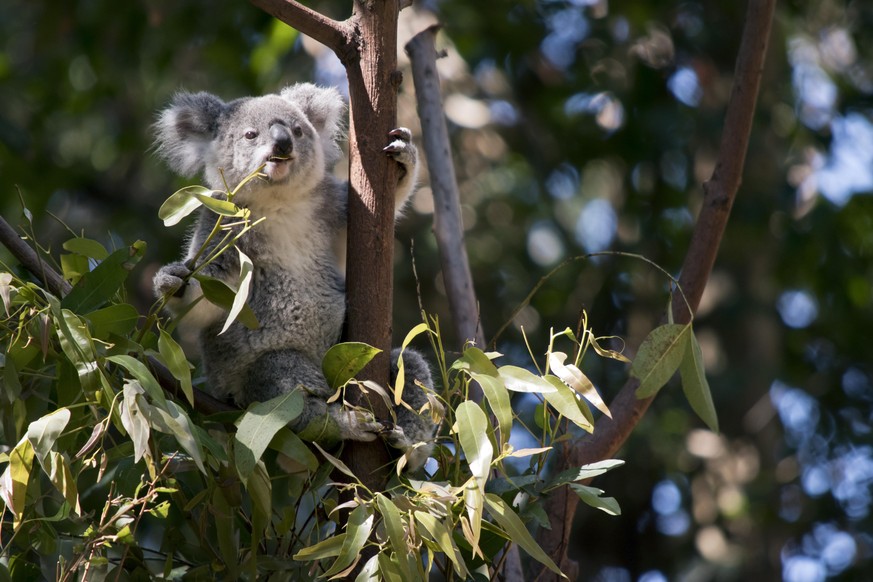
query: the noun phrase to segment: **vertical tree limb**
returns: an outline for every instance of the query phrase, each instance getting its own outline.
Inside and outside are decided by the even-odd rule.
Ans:
[[[692,310],[696,310],[711,272],[742,177],[775,7],[775,0],[750,0],[738,55],[733,86],[725,117],[724,127],[715,169],[712,176],[704,185],[705,197],[682,268],[679,281]],[[653,399],[637,399],[634,393],[639,383],[631,378],[622,388],[610,405],[613,418],[602,417],[597,422],[592,436],[575,444],[566,444],[564,450],[564,467],[577,466],[612,457],[627,439],[650,405]],[[566,556],[573,518],[579,499],[563,488],[547,500],[545,509],[552,522],[552,530],[540,529],[537,542],[573,580],[579,567]],[[672,307],[676,323],[688,323],[692,316],[681,297],[675,296]],[[550,571],[542,569],[536,580],[558,580]]]
[[[456,335],[461,346],[468,340],[474,340],[479,347],[485,347],[485,340],[479,317],[477,301],[464,242],[464,233],[461,219],[458,187],[441,97],[436,62],[435,38],[440,26],[434,25],[417,34],[404,47],[411,60],[419,117],[421,121],[423,144],[428,163],[435,206],[434,211],[434,231],[440,255],[443,276]]]
[[[346,276],[347,316],[346,340],[369,343],[383,352],[367,366],[360,376],[387,387],[389,379],[389,359],[392,330],[394,192],[398,179],[396,167],[382,151],[396,122],[397,90],[400,80],[397,70],[397,25],[400,3],[396,0],[354,0],[352,17],[342,22],[332,20],[292,0],[250,0],[256,5],[283,22],[323,43],[336,53],[346,70],[349,83],[350,109],[349,147],[350,159],[350,176],[347,271]],[[351,442],[346,442],[343,458],[355,474],[372,490],[381,489],[387,477],[388,452],[383,446]],[[349,395],[351,400],[369,407],[378,417],[387,418],[389,413],[378,397],[365,404],[363,394]]]

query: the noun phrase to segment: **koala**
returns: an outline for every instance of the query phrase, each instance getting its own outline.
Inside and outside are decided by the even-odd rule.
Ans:
[[[155,294],[168,297],[168,310],[177,313],[196,301],[181,323],[198,329],[202,360],[211,394],[244,407],[255,401],[264,401],[302,386],[304,390],[304,410],[289,427],[309,441],[335,438],[370,441],[382,434],[388,443],[406,452],[408,470],[417,470],[429,457],[436,428],[428,413],[418,415],[428,396],[414,381],[433,387],[429,366],[419,353],[408,349],[402,352],[405,372],[404,403],[396,408],[397,424],[390,425],[327,400],[334,395],[322,373],[321,360],[327,350],[339,340],[345,316],[344,258],[348,184],[333,177],[332,168],[341,156],[339,140],[344,103],[338,91],[306,83],[289,86],[279,93],[224,102],[210,93],[179,93],[159,116],[155,126],[157,154],[175,171],[186,178],[201,174],[207,186],[219,191],[235,187],[262,165],[261,176],[248,182],[234,197],[234,203],[251,211],[252,219],[267,218],[239,239],[235,245],[251,259],[254,266],[248,301],[260,324],[256,330],[235,322],[220,336],[225,311],[201,298],[199,282],[190,276],[195,266],[190,262],[215,225],[216,215],[203,208],[183,259],[163,266],[154,277]],[[396,216],[400,214],[414,187],[418,167],[417,152],[408,129],[391,130],[385,153],[398,163],[401,177],[395,191]],[[240,271],[239,254],[230,250],[200,271],[234,286]],[[400,350],[392,350],[394,380]]]

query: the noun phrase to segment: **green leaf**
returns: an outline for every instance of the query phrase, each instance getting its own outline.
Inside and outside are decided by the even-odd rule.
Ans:
[[[261,403],[256,403],[249,407],[240,420],[234,439],[235,466],[242,482],[246,483],[256,464],[278,430],[285,426],[299,415],[303,408],[303,397],[298,388],[290,392]]]
[[[236,292],[221,280],[198,273],[193,276],[200,284],[202,293],[205,298],[212,303],[228,311],[231,309],[236,298]],[[250,329],[257,329],[259,325],[257,318],[247,303],[238,313],[237,320]]]
[[[495,377],[499,375],[498,370],[486,353],[472,345],[464,350],[463,355],[452,364],[452,369],[459,370],[463,370]]]
[[[442,522],[438,521],[436,517],[428,513],[421,511],[414,511],[414,518],[422,525],[429,536],[439,547],[444,554],[451,560],[454,569],[457,574],[465,579],[469,577],[469,572],[460,552],[452,537],[450,529]]]
[[[30,440],[25,437],[9,452],[9,464],[0,478],[0,496],[6,507],[14,515],[13,529],[17,530],[21,525],[26,503],[26,495],[28,483],[33,464],[34,450]]]
[[[31,443],[37,458],[46,473],[50,471],[49,458],[56,441],[70,420],[71,414],[70,409],[62,408],[33,421],[29,424],[26,437]]]
[[[265,533],[272,514],[272,490],[270,478],[263,463],[258,462],[246,483],[246,488],[252,501],[252,547],[256,549],[260,539]]]
[[[607,406],[598,393],[593,384],[581,370],[573,364],[563,364],[566,358],[566,354],[559,352],[553,352],[549,354],[549,367],[564,383],[573,389],[604,414],[608,417],[612,418],[611,414]]]
[[[565,579],[566,577],[552,560],[536,542],[516,513],[497,495],[488,492],[485,497],[485,502],[489,513],[505,533],[509,539],[516,543],[532,557]]]
[[[555,388],[547,381],[543,378],[534,374],[527,370],[516,366],[507,365],[502,366],[498,369],[499,375],[503,380],[506,388],[513,391],[531,393],[546,393],[555,392]]]
[[[235,294],[227,317],[224,325],[218,335],[223,334],[238,317],[247,304],[253,272],[253,264],[250,258],[241,250],[237,247],[233,247],[237,250],[239,257],[240,269],[240,273],[236,288],[238,289]]]
[[[336,560],[322,576],[329,578],[345,570],[357,562],[360,558],[360,552],[369,538],[374,520],[374,516],[366,505],[358,505],[350,514],[346,526],[346,534],[339,554]]]
[[[75,368],[83,389],[87,392],[94,391],[99,387],[99,369],[97,365],[94,345],[87,326],[81,319],[69,310],[61,310],[56,306],[52,308],[59,342],[64,353]]]
[[[76,285],[62,300],[61,305],[65,308],[78,313],[93,311],[111,299],[119,290],[130,272],[143,256],[146,246],[144,242],[138,241],[129,247],[115,251],[97,265],[91,272],[84,274]]]
[[[150,434],[150,427],[147,418],[140,405],[144,391],[137,380],[132,380],[125,383],[123,391],[123,399],[119,407],[119,413],[122,424],[134,446],[134,463],[138,462],[145,454],[149,452],[148,441]]]
[[[376,503],[383,520],[388,537],[394,552],[396,562],[404,580],[413,580],[418,578],[410,549],[406,541],[406,531],[402,519],[401,513],[393,502],[380,493],[376,493]]]
[[[173,401],[166,400],[161,407],[148,405],[140,402],[140,407],[149,419],[151,426],[164,433],[172,435],[189,455],[202,473],[206,474],[200,444],[193,424],[187,414]]]
[[[194,194],[206,194],[211,191],[203,186],[195,185],[191,185],[183,188],[177,191],[168,198],[161,206],[158,212],[158,216],[163,220],[165,226],[169,227],[178,223],[192,212],[201,206],[202,202]]]
[[[109,254],[105,247],[100,243],[94,240],[81,237],[75,237],[64,242],[62,246],[67,251],[89,258],[101,261],[107,258]]]
[[[403,352],[415,337],[429,329],[426,323],[420,323],[410,330],[403,341],[398,357],[397,368],[397,374],[395,379],[394,394],[394,404],[398,405],[402,402],[403,391],[405,384],[405,373],[404,364],[402,356]]]
[[[693,410],[706,424],[714,432],[718,432],[718,418],[712,398],[710,388],[705,373],[701,348],[692,329],[683,359],[680,365],[680,374],[684,393]]]
[[[84,317],[90,324],[91,331],[93,336],[105,340],[109,338],[110,334],[116,334],[120,336],[127,336],[134,328],[140,316],[136,309],[132,305],[125,303],[111,305],[88,313]]]
[[[134,357],[127,355],[120,354],[105,357],[107,361],[117,364],[126,370],[132,377],[136,379],[145,391],[152,401],[162,406],[166,403],[166,398],[160,385],[146,365]]]
[[[382,579],[379,575],[379,557],[378,554],[370,557],[361,569],[354,582],[381,582]],[[411,580],[411,578],[406,578],[406,580]]]
[[[364,343],[356,342],[346,342],[333,345],[328,350],[322,360],[322,370],[330,388],[336,390],[353,378],[365,367],[380,350]]]
[[[43,465],[45,471],[54,487],[63,495],[64,499],[74,513],[81,515],[81,511],[76,483],[68,463],[64,456],[60,453],[55,451],[50,451],[48,458],[48,469]]]
[[[483,489],[487,479],[493,457],[493,447],[487,435],[488,423],[487,417],[478,405],[471,401],[464,401],[457,408],[455,414],[456,421],[453,429],[457,433],[462,448],[473,475],[477,480],[477,485]]]
[[[301,469],[313,473],[318,469],[319,463],[317,458],[301,439],[292,431],[287,428],[281,428],[272,439],[269,446],[270,449],[280,452],[299,465]]]
[[[555,388],[555,392],[542,394],[546,401],[559,413],[587,432],[592,433],[594,429],[592,419],[584,413],[582,407],[584,403],[580,402],[576,395],[576,393],[572,390],[557,377],[549,375],[545,379]]]
[[[317,442],[311,443],[318,449],[328,462],[341,472],[355,480],[355,482],[360,482],[355,474],[349,469],[347,465],[337,458],[325,451]]]
[[[305,547],[292,556],[295,560],[304,561],[319,560],[332,557],[339,556],[345,540],[347,533],[341,533],[321,541],[311,546]]]
[[[234,217],[244,216],[246,209],[242,209],[231,202],[220,198],[216,198],[210,195],[211,193],[219,191],[211,191],[210,194],[200,192],[194,194],[197,200],[202,203],[205,207],[219,215]],[[224,193],[218,193],[223,197]]]
[[[545,492],[565,484],[590,479],[600,475],[610,470],[624,465],[626,461],[614,459],[609,459],[566,470],[557,475],[542,491]]]
[[[636,391],[637,398],[646,398],[654,396],[669,380],[679,367],[686,350],[687,343],[691,334],[691,324],[667,324],[656,328],[649,334],[642,344],[630,370],[631,376],[640,380],[640,384]]]
[[[571,482],[570,487],[580,498],[583,502],[590,506],[601,510],[610,515],[616,516],[622,514],[618,503],[613,497],[600,497],[605,491],[595,488]]]
[[[500,437],[500,445],[505,444],[509,439],[512,427],[512,411],[510,398],[506,388],[502,380],[498,377],[470,371],[468,372],[473,380],[479,384],[492,412],[497,420]]]
[[[165,329],[159,329],[158,348],[161,361],[176,379],[180,382],[180,386],[186,399],[192,407],[194,404],[193,387],[191,377],[191,370],[190,365],[181,347]]]

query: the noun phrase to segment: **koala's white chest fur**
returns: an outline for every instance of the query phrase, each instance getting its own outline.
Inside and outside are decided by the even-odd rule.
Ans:
[[[259,242],[257,256],[251,257],[257,265],[277,267],[294,272],[302,272],[312,268],[316,265],[329,247],[331,238],[325,230],[325,225],[318,215],[319,203],[313,192],[273,191],[275,192],[258,192],[257,202],[248,203],[255,219],[264,218],[262,222],[255,227]]]

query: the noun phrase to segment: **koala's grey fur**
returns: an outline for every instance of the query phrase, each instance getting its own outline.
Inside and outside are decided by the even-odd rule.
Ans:
[[[175,171],[186,177],[202,174],[207,186],[216,190],[232,189],[264,163],[263,177],[253,180],[233,198],[236,204],[251,210],[252,219],[267,218],[239,240],[236,245],[253,261],[254,269],[248,301],[261,325],[253,331],[236,322],[220,336],[225,311],[201,299],[185,317],[182,324],[198,326],[203,361],[211,393],[220,398],[231,399],[241,406],[272,398],[302,385],[306,394],[304,411],[290,427],[316,440],[325,423],[337,424],[340,438],[368,441],[385,432],[384,424],[326,400],[333,394],[321,372],[322,355],[339,339],[345,315],[344,256],[348,184],[333,177],[331,170],[342,154],[337,143],[345,104],[337,90],[297,83],[276,94],[238,99],[227,103],[208,93],[178,94],[156,122],[157,151]],[[155,294],[171,296],[168,307],[175,312],[200,297],[201,292],[188,264],[215,224],[216,215],[203,209],[183,260],[163,266],[154,277]],[[431,451],[435,428],[429,414],[418,415],[398,406],[396,426],[386,436],[389,443],[407,451],[407,466],[414,470],[423,464]],[[402,176],[394,197],[398,213],[412,192],[417,171],[417,152],[406,129],[392,131],[386,153],[399,163]],[[403,357],[406,376],[403,399],[417,412],[428,400],[414,380],[433,387],[429,367],[419,353],[406,349]],[[235,286],[240,270],[238,254],[231,249],[201,271]],[[395,363],[399,354],[395,349],[391,356]]]

